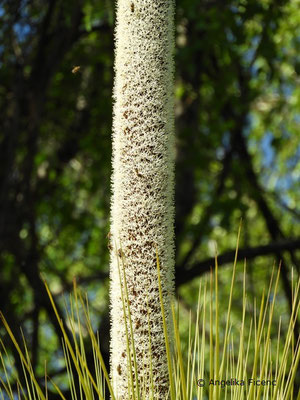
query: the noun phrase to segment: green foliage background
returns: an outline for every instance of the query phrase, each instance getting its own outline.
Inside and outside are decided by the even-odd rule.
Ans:
[[[16,335],[20,337],[19,326],[23,327],[32,355],[34,369],[42,375],[43,359],[48,358],[50,374],[64,375],[64,367],[60,363],[60,332],[44,289],[40,273],[45,276],[63,315],[63,294],[71,290],[74,276],[89,293],[92,318],[102,333],[102,348],[107,360],[109,329],[108,302],[108,280],[109,252],[108,248],[111,157],[114,3],[110,0],[95,1],[41,0],[1,0],[0,5],[0,163],[0,307]],[[212,0],[178,0],[176,18],[176,127],[177,131],[176,192],[176,285],[182,305],[194,307],[199,281],[195,278],[207,273],[214,264],[215,241],[220,255],[220,304],[228,294],[233,256],[239,222],[243,219],[240,259],[248,258],[248,296],[259,295],[270,275],[273,263],[282,260],[282,284],[279,296],[281,312],[287,313],[289,309],[291,270],[299,271],[300,227],[299,193],[300,169],[300,29],[299,0],[226,1]],[[241,307],[237,285],[234,306],[238,316]],[[12,348],[17,367],[21,369],[17,354]],[[4,330],[0,328],[2,339],[8,343]],[[72,73],[73,66],[80,66],[78,73]]]

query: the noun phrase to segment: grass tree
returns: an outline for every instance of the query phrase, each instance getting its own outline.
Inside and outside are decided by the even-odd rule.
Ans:
[[[173,27],[174,7],[173,0],[117,0],[117,20],[115,38],[115,65],[113,143],[112,205],[111,212],[111,318],[112,322],[111,339],[111,374],[117,397],[121,399],[130,397],[129,388],[129,380],[133,381],[135,390],[151,395],[152,391],[161,399],[165,398],[169,389],[169,382],[166,349],[159,290],[156,256],[158,254],[160,262],[160,273],[163,303],[166,314],[167,326],[171,326],[170,300],[173,290],[174,270],[174,207],[173,203],[174,181],[174,132],[173,87],[173,46],[174,42]]]

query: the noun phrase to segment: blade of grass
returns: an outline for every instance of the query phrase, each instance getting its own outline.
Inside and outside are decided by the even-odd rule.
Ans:
[[[213,274],[211,269],[210,274],[210,371],[209,380],[214,378],[214,372],[213,351]],[[213,385],[209,385],[209,400],[213,400]]]
[[[61,397],[62,400],[67,400],[64,396],[60,389],[52,379],[48,376],[48,378],[55,389]]]
[[[214,372],[215,370],[214,378],[215,380],[222,379],[222,375],[218,375],[220,374],[219,368],[220,356],[220,349],[219,340],[220,342],[219,333],[219,309],[218,288],[218,266],[217,253],[217,249],[215,249],[215,349],[214,353],[215,357],[214,363],[215,362]],[[219,398],[219,388],[218,386],[215,392],[215,399],[218,400]]]
[[[294,380],[296,375],[298,366],[300,359],[300,347],[299,349],[300,343],[300,338],[299,336],[298,340],[294,356],[292,362],[292,367],[290,370],[288,378],[288,384],[284,393],[284,398],[286,398],[287,399],[292,391],[293,387]]]
[[[149,346],[149,350],[150,368],[150,380],[151,386],[152,396],[153,400],[155,395],[154,388],[153,375],[152,356],[152,348],[151,333],[150,316],[150,312],[148,298],[148,294],[147,297],[147,310],[148,326],[148,330]]]
[[[260,309],[259,318],[256,336],[255,337],[255,345],[254,364],[252,369],[252,373],[251,377],[252,381],[256,378],[257,366],[257,365],[259,358],[260,344],[262,332],[263,322],[265,298],[264,292],[263,292]],[[252,400],[254,397],[254,393],[255,385],[251,384],[250,387],[250,392],[249,390],[248,395],[247,400]]]
[[[172,304],[171,308],[173,320],[175,337],[175,341],[178,358],[179,364],[180,374],[181,388],[183,400],[187,400],[187,395],[186,380],[184,370],[182,355],[181,350],[181,346],[180,342],[179,331],[176,319],[174,308]]]
[[[158,281],[159,293],[161,309],[163,324],[163,328],[165,340],[166,349],[167,357],[168,367],[170,386],[170,390],[171,400],[176,400],[175,393],[174,383],[172,377],[172,361],[169,342],[167,326],[165,313],[163,301],[163,297],[161,284],[160,271],[160,264],[157,249],[156,250],[156,257],[158,276]]]
[[[101,353],[100,348],[98,345],[98,342],[96,338],[91,324],[91,320],[89,317],[88,312],[84,304],[82,297],[79,292],[80,299],[84,314],[86,323],[90,338],[91,338],[92,342],[93,349],[95,350],[97,357],[99,360],[103,374],[109,390],[112,400],[115,400],[115,396],[114,393],[108,373]]]
[[[75,353],[70,341],[63,325],[63,323],[58,313],[54,300],[46,282],[44,282],[48,295],[58,322],[60,326],[63,336],[65,342],[67,346],[81,383],[86,396],[87,396],[87,400],[92,400],[89,388],[86,385],[82,371],[80,366],[83,366],[83,369],[87,372],[96,391],[100,399],[104,400],[101,395],[93,378],[85,362],[79,353],[78,348],[75,341]],[[78,362],[76,355],[79,359]]]
[[[189,400],[192,400],[195,373],[196,355],[197,349],[197,345],[199,338],[199,327],[200,309],[200,305],[202,282],[200,282],[198,296],[197,308],[196,319],[196,326],[194,342],[193,349],[192,349],[191,350],[192,355],[191,360],[192,358],[191,372],[191,376],[189,381],[188,382],[188,386],[190,387]],[[203,304],[205,305],[205,298]],[[203,319],[205,319],[205,315],[204,314]],[[203,309],[205,310],[205,306]]]
[[[289,324],[287,332],[287,336],[285,341],[283,353],[282,360],[279,370],[277,380],[281,380],[282,376],[284,376],[283,372],[284,372],[285,365],[288,353],[289,348],[293,333],[296,320],[297,321],[300,304],[300,300],[297,304],[298,295],[300,286],[300,279],[299,279],[295,292],[294,301],[292,305],[292,314],[290,318]],[[275,390],[274,394],[274,398],[275,400],[279,389],[279,384],[277,387],[277,384]]]
[[[130,304],[128,292],[127,280],[125,272],[125,264],[124,253],[121,246],[122,261],[123,265],[122,271],[123,269],[123,277],[125,293],[125,297],[127,308],[129,323],[130,332],[132,345],[132,349],[134,365],[136,392],[137,390],[137,399],[140,400],[140,392],[138,375],[137,361],[135,347],[134,338],[133,327],[130,308]]]
[[[21,361],[24,365],[29,374],[32,381],[34,385],[42,400],[46,400],[46,399],[34,375],[31,370],[31,369],[26,360],[21,349],[20,348],[17,341],[10,328],[4,316],[0,310],[0,318],[4,324],[5,328],[11,339],[20,357]]]
[[[241,222],[238,231],[237,242],[234,261],[232,278],[231,283],[229,298],[229,300],[227,310],[227,316],[225,330],[224,339],[223,352],[220,370],[219,372],[219,376],[223,377],[225,359],[226,355],[227,347],[227,339],[230,320],[231,310],[232,305],[233,291],[235,279],[238,251],[241,232]],[[220,387],[217,387],[218,394],[219,396]]]
[[[276,298],[279,281],[280,273],[280,266],[279,266],[276,280],[275,285],[274,292],[272,300],[271,309],[269,315],[269,319],[267,331],[266,335],[267,337],[267,343],[269,343],[270,334],[271,330],[271,326],[273,317],[274,309]],[[264,375],[267,364],[267,357],[269,349],[268,346],[265,346],[264,350],[262,366],[261,371],[261,376],[263,376]],[[259,400],[261,391],[263,386],[262,385],[258,387],[257,396],[257,400]],[[268,300],[270,300],[270,294],[271,288],[269,291]],[[272,283],[272,278],[271,281]]]

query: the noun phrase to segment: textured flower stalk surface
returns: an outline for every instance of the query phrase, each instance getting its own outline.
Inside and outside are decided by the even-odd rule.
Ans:
[[[173,0],[118,0],[117,12],[114,100],[112,202],[111,217],[111,289],[110,287],[112,328],[111,335],[111,374],[117,399],[126,399],[130,397],[128,379],[130,368],[134,382],[137,378],[140,393],[147,394],[151,397],[152,379],[156,398],[162,399],[166,398],[169,390],[168,370],[158,284],[156,250],[159,256],[164,307],[169,331],[171,326],[170,302],[173,293],[174,273],[174,208],[173,203],[174,189],[174,151],[173,54],[174,33],[173,29],[174,7]],[[131,336],[128,316],[125,323],[121,292],[121,285],[125,296],[123,270],[126,277],[133,332]],[[134,340],[138,377],[135,376],[133,357],[127,352],[126,325],[130,348]],[[151,333],[149,338],[149,326]]]

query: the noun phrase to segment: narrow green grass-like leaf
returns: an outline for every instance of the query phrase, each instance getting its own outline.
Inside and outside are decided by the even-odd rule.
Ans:
[[[131,315],[129,297],[128,293],[127,280],[125,272],[125,261],[122,248],[121,246],[122,261],[123,265],[122,271],[123,269],[123,277],[125,293],[125,303],[127,306],[127,308],[129,323],[130,332],[132,344],[132,351],[134,364],[135,380],[136,389],[137,395],[137,400],[140,400],[140,396],[139,379],[138,380],[139,373],[137,367],[137,362],[135,346],[134,339],[133,327]]]
[[[174,308],[174,307],[173,303],[171,307],[173,320],[174,327],[174,331],[176,348],[177,353],[180,372],[181,391],[183,400],[187,400],[187,394],[186,381],[182,357],[180,339],[179,334],[179,330],[177,324]]]
[[[86,370],[97,393],[99,397],[99,399],[104,400],[100,393],[86,364],[79,352],[77,345],[75,341],[75,353],[73,349],[70,341],[63,325],[63,323],[59,315],[51,293],[46,283],[45,282],[45,286],[53,308],[55,314],[63,335],[63,337],[77,372],[87,400],[92,400],[91,393],[88,386],[87,387],[81,368],[82,366],[84,371]]]
[[[79,292],[79,295],[83,311],[84,312],[85,320],[90,338],[92,342],[93,350],[95,351],[97,358],[100,362],[101,370],[102,371],[109,390],[112,400],[115,400],[115,396],[113,390],[109,376],[101,353],[100,348],[98,345],[98,340],[97,340],[95,335],[91,324],[91,320],[89,316],[87,308],[86,309],[83,299]]]
[[[67,400],[64,396],[60,389],[54,381],[49,377],[48,378],[53,386],[60,396],[62,400]]]
[[[6,366],[6,362],[5,364],[1,351],[0,354],[0,358],[4,373],[6,379],[7,385],[5,384],[0,375],[0,381],[2,384],[4,388],[6,393],[9,397],[13,399],[13,394],[9,379]],[[2,340],[0,339],[1,346],[3,349],[5,353],[7,358],[9,359],[5,348]]]
[[[252,369],[252,373],[251,378],[253,381],[256,377],[258,360],[259,360],[259,354],[261,338],[262,333],[263,321],[264,312],[265,298],[264,293],[263,293],[261,301],[261,305],[260,309],[258,325],[257,330],[257,332],[255,328],[255,347],[254,364]],[[252,400],[254,397],[254,391],[255,385],[251,384],[247,399]]]
[[[133,375],[131,365],[131,353],[135,350],[134,345],[134,340],[133,335],[131,336],[132,346],[130,347],[129,333],[128,330],[127,320],[131,321],[130,314],[128,317],[127,313],[131,311],[130,310],[128,298],[128,293],[129,292],[125,291],[125,300],[124,297],[124,291],[122,281],[122,277],[124,278],[125,274],[123,271],[123,277],[121,273],[119,259],[118,261],[119,279],[121,291],[121,296],[123,312],[125,327],[126,338],[127,354],[127,360],[128,360],[127,364],[128,378],[129,384],[128,386],[129,390],[132,390],[134,400],[135,398],[135,391],[137,391],[137,396],[139,400],[139,389],[137,379],[138,379],[137,375],[136,366],[136,358],[134,358],[135,378],[135,385],[134,382]],[[130,329],[132,333],[132,324]],[[130,393],[129,394],[129,398],[131,398]],[[124,264],[122,269],[124,270]],[[124,284],[125,286],[125,281]]]
[[[153,369],[152,362],[152,349],[151,333],[150,316],[150,311],[149,307],[148,296],[147,297],[147,310],[148,326],[148,330],[149,346],[149,350],[150,368],[150,373],[151,389],[151,393],[153,400],[155,395],[154,390],[153,373],[152,374]]]
[[[294,300],[292,306],[292,313],[288,327],[287,338],[286,338],[283,352],[282,361],[279,369],[278,376],[277,380],[281,380],[284,375],[284,370],[288,353],[294,330],[294,327],[298,316],[300,305],[300,300],[297,302],[299,291],[300,283],[300,279],[299,279],[295,292]],[[274,394],[274,398],[275,400],[280,386],[276,386]]]
[[[296,372],[297,372],[300,359],[300,353],[299,349],[300,345],[300,337],[299,337],[296,348],[294,356],[292,362],[292,367],[290,370],[288,378],[288,385],[284,393],[284,397],[286,398],[290,397],[288,396],[292,393],[294,378],[295,380]]]
[[[214,364],[213,353],[214,355],[213,348],[213,274],[211,269],[210,276],[210,352],[209,350],[210,358],[210,370],[209,379],[213,378],[215,376],[214,371]],[[209,399],[212,400],[213,398],[213,392],[214,388],[211,384],[209,387]]]
[[[170,349],[169,331],[160,276],[160,266],[157,252],[157,262],[159,297],[169,375],[170,387],[168,397],[172,400],[252,400],[300,400],[300,391],[296,394],[295,381],[300,361],[300,339],[294,337],[294,328],[299,314],[300,304],[300,280],[293,286],[292,299],[292,311],[287,327],[283,327],[281,317],[274,333],[277,294],[279,286],[280,268],[275,275],[273,270],[266,296],[264,290],[259,307],[255,300],[253,312],[249,316],[246,283],[246,263],[244,263],[241,320],[231,319],[234,298],[237,252],[235,258],[227,305],[224,338],[222,334],[222,306],[219,302],[218,261],[215,257],[215,273],[210,273],[210,283],[204,280],[200,282],[196,312],[188,314],[187,358],[184,353],[180,333],[182,313],[172,303],[170,316],[173,320],[175,348]],[[116,399],[100,350],[98,332],[96,336],[92,328],[88,300],[84,298],[74,282],[74,293],[70,300],[70,308],[66,308],[66,324],[70,329],[72,340],[68,341],[67,333],[58,313],[48,287],[46,287],[54,312],[62,329],[63,348],[72,400],[85,400],[104,399],[104,381],[108,386],[111,398]],[[3,371],[0,377],[0,399],[45,400],[52,399],[48,388],[48,380],[61,399],[66,400],[60,387],[47,376],[47,369],[45,364],[45,386],[44,391],[38,384],[34,374],[25,340],[22,351],[1,313],[1,319],[19,354],[24,377],[24,389],[14,371],[13,366],[9,366],[9,357],[1,340],[0,362]],[[147,357],[150,361],[147,386],[145,379],[138,380],[137,362],[143,365],[143,358],[137,361],[133,336],[132,317],[128,294],[124,264],[123,269],[119,266],[121,293],[126,331],[128,362],[128,400],[166,400],[157,397],[152,372],[150,310],[147,302],[149,355],[142,353],[141,357]],[[246,386],[230,386],[207,385],[207,375],[212,379],[229,379],[233,377],[245,381]],[[87,365],[85,344],[87,337],[91,340],[95,377]],[[262,386],[248,385],[248,378],[276,380],[276,386]],[[206,380],[206,387],[197,387],[196,380],[200,378]],[[12,378],[14,386],[9,385]]]
[[[172,377],[172,359],[171,355],[169,342],[167,325],[164,307],[163,301],[163,297],[161,284],[160,271],[160,264],[158,254],[156,249],[156,257],[158,276],[158,282],[160,301],[162,317],[164,334],[165,340],[167,359],[170,384],[170,390],[171,400],[176,400],[175,393],[174,383]]]
[[[230,290],[228,305],[227,312],[226,326],[225,327],[224,339],[223,354],[221,364],[220,371],[218,371],[220,377],[222,377],[224,372],[224,365],[226,356],[227,348],[227,342],[228,332],[230,321],[231,308],[232,304],[233,293],[235,278],[237,262],[238,251],[241,232],[241,224],[240,224],[238,232],[236,249],[233,267],[233,271]],[[218,397],[220,392],[220,387],[217,387]]]
[[[4,324],[5,328],[9,335],[19,355],[21,360],[30,376],[31,380],[39,395],[42,400],[46,400],[46,398],[43,393],[33,373],[31,368],[28,364],[26,359],[22,351],[19,346],[19,345],[8,324],[4,316],[0,310],[0,318]]]
[[[220,360],[220,346],[219,341],[220,343],[219,326],[219,304],[218,283],[218,269],[217,250],[215,250],[215,343],[214,356],[215,354],[214,365],[215,363],[214,369],[215,373],[214,374],[214,378],[215,380],[222,379],[222,375],[218,375],[220,374],[219,366]],[[215,400],[219,400],[219,389],[217,386],[215,393]]]

